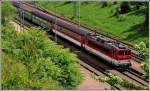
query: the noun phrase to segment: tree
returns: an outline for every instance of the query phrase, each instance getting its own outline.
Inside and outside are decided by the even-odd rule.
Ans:
[[[116,3],[117,5],[117,1],[113,1],[114,6]]]
[[[139,10],[141,5],[140,1],[139,3],[138,1],[135,5],[137,10]]]
[[[101,1],[102,7],[103,8],[107,6],[107,1]]]
[[[149,60],[147,59],[145,59],[143,63],[142,62],[141,66],[144,71],[144,77],[145,79],[149,79]]]
[[[135,45],[135,49],[139,52],[139,54],[144,60],[145,61],[141,63],[141,67],[144,71],[144,78],[147,79],[149,78],[149,67],[148,54],[148,48],[146,48],[146,44],[144,42],[140,42],[140,43]]]
[[[121,14],[122,14],[126,13],[130,11],[131,11],[130,5],[129,2],[125,1],[123,2],[122,2],[121,6],[120,4]]]
[[[140,43],[135,45],[135,48],[136,50],[143,59],[147,59],[148,57],[148,49],[146,48],[146,44],[144,42],[140,42]]]
[[[149,22],[149,4],[150,3],[146,2],[146,7],[145,20],[145,24],[148,28]]]

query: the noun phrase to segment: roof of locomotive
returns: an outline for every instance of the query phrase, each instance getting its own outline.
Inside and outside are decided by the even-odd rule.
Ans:
[[[109,48],[113,49],[111,48],[118,50],[128,50],[129,48],[125,45],[116,41],[112,40],[111,39],[104,36],[93,33],[90,33],[86,36],[89,38],[91,38],[96,41],[96,43],[103,45],[105,45],[105,47]]]

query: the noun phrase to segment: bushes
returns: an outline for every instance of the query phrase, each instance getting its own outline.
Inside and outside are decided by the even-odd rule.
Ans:
[[[22,64],[20,60],[18,60],[11,55],[10,55],[3,53],[2,56],[2,60],[3,58],[2,63],[2,89],[25,89],[28,83],[28,70],[27,70],[25,65],[23,63]]]
[[[129,81],[124,80],[118,76],[114,75],[110,73],[108,73],[108,76],[104,78],[100,78],[100,76],[96,76],[95,74],[92,74],[93,78],[99,81],[103,82],[107,82],[108,83],[112,86],[122,87],[127,89],[128,90],[146,90],[149,88],[146,86],[142,86],[144,87],[134,85],[133,83],[127,82]]]
[[[2,4],[2,24],[4,24],[8,22],[10,18],[11,19],[12,19],[14,15],[15,17],[16,13],[16,8],[12,6],[10,2],[6,1],[3,1]]]
[[[50,76],[48,77],[44,76],[46,77],[37,78],[40,76],[36,76],[42,74],[42,73],[39,74],[37,73],[33,75],[32,74],[32,78],[29,78],[29,71],[27,67],[23,64],[21,60],[16,59],[14,56],[9,54],[9,55],[5,53],[3,53],[2,56],[3,60],[2,62],[3,66],[2,73],[2,89],[15,89],[13,90],[19,89],[23,89],[21,90],[26,89],[64,89],[60,86],[59,86],[57,82],[53,80]],[[43,74],[46,74],[46,72],[43,72]],[[51,67],[50,64],[49,66]]]
[[[79,85],[82,79],[82,77],[80,72],[79,65],[75,62],[77,62],[77,58],[75,54],[69,53],[71,52],[67,49],[64,49],[62,46],[58,45],[57,45],[53,42],[47,37],[45,32],[42,32],[42,29],[32,28],[23,32],[18,33],[14,32],[13,28],[9,26],[8,28],[6,27],[3,28],[2,32],[4,36],[3,37],[3,42],[2,40],[3,48],[4,46],[3,52],[13,55],[17,60],[21,60],[21,63],[26,66],[28,73],[28,78],[29,82],[28,87],[32,89],[62,89],[62,88],[66,89],[70,89],[74,88],[78,85]]]
[[[138,52],[140,57],[144,59],[144,62],[141,63],[141,67],[144,71],[144,77],[145,79],[149,79],[149,62],[148,58],[149,54],[148,55],[149,51],[148,48],[147,48],[145,43],[143,42],[138,43],[140,44],[135,44],[135,48],[137,52]]]
[[[123,2],[122,2],[120,6],[121,12],[120,11],[121,14],[128,13],[130,10],[131,12],[130,3],[129,2],[125,1]]]
[[[32,28],[23,32],[17,33],[12,26],[8,23],[12,18],[15,14],[15,12],[16,12],[14,8],[10,3],[11,2],[3,2],[2,11],[4,21],[2,29],[2,50],[4,54],[9,55],[3,60],[7,59],[6,58],[10,60],[12,65],[9,65],[9,63],[5,61],[4,63],[6,63],[3,65],[6,65],[3,71],[5,74],[3,75],[2,82],[3,86],[1,87],[4,89],[71,89],[76,87],[81,82],[82,78],[79,67],[80,66],[76,63],[77,59],[76,55],[72,54],[68,49],[64,49],[61,45],[57,45],[47,37],[45,32],[42,32],[42,29]],[[20,66],[13,70],[12,68],[14,64],[19,64]],[[19,70],[20,67],[24,67],[24,70]],[[8,11],[12,11],[14,13],[11,15]],[[22,80],[24,77],[26,81]],[[10,54],[12,57],[14,58],[10,58]],[[19,75],[15,75],[16,72]],[[17,61],[12,61],[14,59]],[[19,72],[24,72],[20,74]],[[5,77],[8,75],[8,78]],[[6,67],[10,66],[10,68]],[[10,72],[7,70],[11,70]],[[23,77],[23,78],[19,78],[19,77]]]

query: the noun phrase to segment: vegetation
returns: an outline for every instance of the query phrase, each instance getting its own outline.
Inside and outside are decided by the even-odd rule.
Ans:
[[[77,60],[76,55],[69,53],[71,52],[67,49],[63,49],[63,47],[56,44],[49,40],[49,38],[45,36],[46,34],[35,28],[30,29],[30,31],[25,30],[23,33],[15,33],[15,32],[12,27],[10,27],[6,26],[2,31],[3,35],[3,42],[2,40],[3,48],[3,52],[9,55],[11,54],[16,60],[16,62],[18,62],[25,66],[24,69],[26,68],[28,76],[28,82],[25,83],[27,84],[26,88],[37,89],[56,89],[60,87],[58,86],[63,86],[63,88],[67,88],[70,89],[76,87],[81,82],[82,78],[80,71],[79,66],[76,62]],[[4,89],[19,89],[16,87],[10,85],[14,85],[10,83],[6,83],[10,86],[9,87],[5,86],[5,83],[2,83],[3,90]],[[15,61],[9,60],[12,58],[8,58],[8,61],[12,62],[15,66]],[[7,71],[14,67],[12,64],[12,68],[10,65],[10,69],[6,70],[2,71],[8,73]],[[56,87],[51,84],[52,83],[57,83]],[[10,79],[8,79],[1,79],[5,82],[6,81]],[[8,65],[9,67],[9,63],[5,62],[7,67]],[[19,69],[15,68],[14,70],[15,72]],[[2,76],[7,76],[5,75],[11,76],[7,74]],[[17,60],[19,60],[21,61],[17,61]]]
[[[70,53],[69,49],[64,49],[62,46],[58,45],[49,39],[45,32],[38,28],[31,28],[26,30],[26,29],[22,32],[16,32],[9,22],[12,18],[13,13],[11,16],[10,14],[10,18],[4,17],[7,19],[7,23],[6,20],[4,25],[3,23],[2,30],[3,37],[2,44],[3,48],[2,49],[2,89],[6,89],[4,90],[11,89],[62,89],[72,89],[79,85],[82,80],[82,76],[80,72],[80,67],[78,63],[77,65],[77,60],[78,60],[75,54]],[[4,2],[2,7],[2,8],[6,10],[1,13],[7,12],[14,6],[10,6],[4,5],[5,4]],[[9,5],[12,5],[10,4],[6,3]]]
[[[144,62],[142,62],[141,66],[144,71],[144,77],[145,79],[149,79],[149,59],[148,61],[149,57],[148,59],[149,55],[148,56],[149,52],[147,47],[146,49],[146,44],[144,42],[140,42],[140,43],[135,45],[135,49],[137,50],[139,54],[144,60]]]
[[[97,76],[94,74],[92,74],[93,78],[98,81],[105,82],[109,83],[111,86],[123,87],[127,89],[128,90],[145,90],[149,88],[145,86],[146,87],[143,87],[137,86],[132,83],[128,82],[129,81],[124,80],[118,76],[114,75],[110,73],[109,73],[107,77],[103,78],[99,77],[101,76]]]
[[[5,53],[3,53],[2,56],[3,61],[2,62],[2,88],[4,89],[8,88],[7,89],[11,88],[9,89],[18,89],[25,88],[27,84],[28,80],[28,72],[25,65],[11,55],[9,55]]]
[[[102,2],[104,1],[98,2],[81,2],[80,9],[80,23],[83,25],[89,26],[97,30],[97,31],[109,36],[114,37],[125,42],[130,44],[133,45],[136,43],[139,43],[140,41],[144,41],[148,47],[148,25],[144,24],[145,20],[147,20],[148,17],[145,18],[146,13],[148,13],[148,8],[145,8],[149,5],[146,6],[147,2],[113,2],[110,0],[107,2]],[[77,15],[73,13],[75,12],[74,2],[70,3],[72,2],[67,3],[62,1],[60,2],[40,2],[36,5],[40,5],[39,6],[49,10],[60,14],[61,15],[76,21],[78,20],[78,17],[74,16]]]
[[[3,0],[1,8],[2,10],[2,16],[1,14],[2,18],[2,23],[3,25],[9,21],[11,18],[12,20],[12,17],[16,15],[16,8],[12,6],[10,2],[5,2],[7,1],[4,2]]]
[[[32,89],[30,88],[35,89],[60,89],[62,88],[63,90],[62,86],[58,85],[59,84],[50,77],[44,77],[41,79],[36,79],[36,78],[33,80],[29,79],[29,74],[28,69],[22,62],[11,55],[9,54],[3,53],[2,56],[3,60],[6,60],[1,62],[3,62],[2,75],[3,73],[2,78],[2,89],[10,89],[14,90],[19,89]],[[35,80],[37,81],[34,81]]]
[[[47,37],[45,32],[42,32],[42,30],[37,28],[32,28],[23,32],[17,33],[11,25],[10,27],[9,20],[14,16],[16,11],[14,7],[8,2],[2,2],[2,42],[2,89],[73,89],[82,82],[82,76],[80,72],[79,66],[77,63],[77,58],[75,54],[70,53],[69,49],[65,49],[61,46],[53,42]],[[103,5],[102,4],[92,3],[83,3],[81,7],[81,23],[94,27],[98,30],[105,31],[103,32],[109,33],[114,36],[119,36],[120,38],[129,42],[137,43],[141,40],[148,44],[147,32],[147,28],[143,27],[144,23],[145,6],[141,5],[136,11],[131,7],[131,11],[127,11],[129,13],[121,14],[117,12],[116,8],[121,5],[118,2],[114,4],[110,3],[105,3],[104,7],[98,7]],[[47,7],[49,9],[57,12],[67,17],[77,20],[77,18],[73,17],[74,13],[74,8],[73,4],[69,2],[70,3],[59,2],[55,4],[50,3],[40,2],[39,5],[43,7]],[[107,82],[113,85],[119,85],[126,88],[131,89],[146,89],[148,88],[138,87],[128,82],[121,79],[120,77],[109,74],[108,78],[104,78],[96,77],[101,81]],[[145,70],[145,79],[148,75],[148,60],[145,60],[141,67]],[[145,52],[148,52],[142,50],[143,55],[146,55]],[[93,17],[88,16],[90,11]],[[138,7],[138,5],[132,5]],[[130,31],[134,29],[136,31]],[[110,22],[106,22],[106,20],[109,21]],[[145,45],[141,44],[145,47],[146,49]]]

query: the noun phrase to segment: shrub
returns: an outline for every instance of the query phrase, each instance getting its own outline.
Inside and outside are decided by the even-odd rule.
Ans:
[[[14,6],[10,4],[12,3],[7,1],[2,1],[2,24],[4,24],[8,22],[10,18],[11,19],[14,18],[12,17],[16,15],[16,9],[17,8],[13,7]]]
[[[108,76],[103,78],[99,77],[101,76],[97,76],[94,74],[92,74],[92,77],[96,80],[100,81],[101,82],[106,82],[110,84],[112,86],[123,87],[129,90],[146,90],[149,88],[146,86],[142,86],[144,87],[134,85],[134,84],[129,82],[125,80],[124,80],[118,76],[114,75],[110,73],[108,73]]]
[[[10,55],[3,53],[2,56],[2,60],[3,58],[2,63],[2,89],[25,89],[27,87],[28,83],[28,71],[25,65],[23,63],[22,64],[20,60],[18,60],[11,55]]]
[[[4,36],[3,37],[3,43],[2,41],[3,47],[4,47],[3,52],[10,54],[11,54],[16,58],[20,60],[26,66],[29,73],[29,84],[30,88],[35,89],[52,89],[50,84],[49,79],[51,79],[56,83],[56,87],[58,86],[62,88],[61,86],[63,86],[63,88],[70,89],[74,88],[78,85],[79,85],[82,79],[82,76],[81,76],[79,64],[77,64],[77,59],[76,55],[72,54],[68,49],[64,49],[62,46],[58,45],[57,45],[47,37],[45,32],[44,32],[40,29],[36,28],[32,28],[19,33],[14,32],[13,28],[9,28],[11,27],[7,28],[4,28],[2,31]],[[43,83],[49,83],[50,86],[46,88],[43,88]],[[11,41],[10,39],[11,37]],[[37,81],[38,79],[38,83]]]
[[[148,48],[146,48],[146,44],[143,42],[138,43],[140,44],[135,44],[135,47],[136,51],[140,54],[138,55],[144,59],[144,62],[141,63],[141,67],[144,71],[144,77],[145,79],[149,79],[149,67],[148,54]]]
[[[120,14],[118,18],[119,21],[125,21],[126,20],[126,16],[122,14]]]

